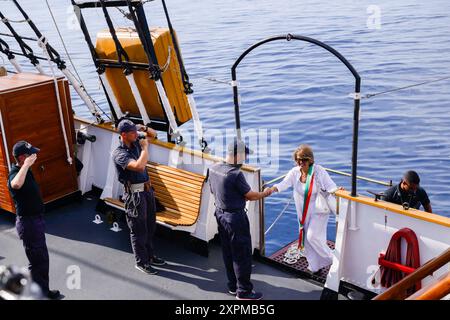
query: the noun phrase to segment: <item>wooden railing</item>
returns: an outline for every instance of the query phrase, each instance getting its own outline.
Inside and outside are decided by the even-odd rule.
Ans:
[[[445,274],[441,276],[438,280],[431,283],[427,286],[418,291],[405,300],[437,300],[441,299],[450,293],[450,271]]]
[[[445,265],[450,262],[450,248],[449,248],[439,256],[429,261],[412,273],[388,289],[383,293],[375,297],[373,300],[403,300],[407,298],[407,289],[411,288],[416,282],[420,281]],[[450,272],[447,272],[436,281],[418,291],[409,297],[408,300],[420,300],[441,299],[450,293]]]

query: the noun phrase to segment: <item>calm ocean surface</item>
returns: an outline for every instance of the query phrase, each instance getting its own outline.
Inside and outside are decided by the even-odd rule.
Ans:
[[[373,93],[450,75],[450,2],[446,0],[412,1],[363,0],[359,1],[341,0],[335,3],[316,0],[257,0],[202,1],[182,0],[166,0],[177,33],[186,67],[194,86],[197,104],[205,131],[235,128],[232,91],[228,84],[207,80],[211,78],[226,82],[231,80],[230,69],[236,58],[250,45],[268,36],[290,33],[312,37],[331,45],[348,59],[362,76],[362,94]],[[317,163],[330,168],[350,172],[353,102],[347,95],[353,91],[354,79],[345,67],[323,49],[297,41],[279,41],[260,47],[245,59],[238,70],[242,103],[241,120],[243,129],[279,130],[279,162],[273,160],[276,155],[268,154],[272,161],[262,158],[260,164],[266,181],[285,173],[292,167],[291,153],[301,143],[308,143],[314,148]],[[450,216],[450,79],[364,100],[361,105],[358,174],[380,180],[397,183],[405,170],[414,169],[420,174],[423,187],[428,191],[435,213]],[[87,89],[98,103],[106,110],[106,102],[81,31],[74,28],[74,20],[69,0],[49,0],[73,61]],[[21,0],[20,2],[53,46],[65,55],[44,0]],[[292,204],[267,236],[267,254],[297,237],[296,211]],[[266,202],[266,228],[268,228],[292,195],[290,191],[269,198]],[[146,10],[151,26],[165,26],[161,2],[146,4]],[[100,10],[89,10],[85,17],[94,38],[96,31],[105,27]],[[366,9],[375,4],[380,10],[380,28],[368,28],[372,11]],[[1,10],[11,19],[20,19],[10,1],[0,1]],[[74,109],[78,115],[89,116],[88,110],[73,93]],[[359,181],[358,191],[365,194],[367,190],[383,191],[384,187]],[[130,23],[115,9],[113,15],[116,25],[126,26]],[[350,178],[332,175],[336,183],[350,189]],[[328,239],[335,238],[335,219],[330,217]],[[31,34],[25,25],[16,25],[23,35]],[[192,122],[182,127],[192,131]],[[6,31],[2,24],[0,32]]]

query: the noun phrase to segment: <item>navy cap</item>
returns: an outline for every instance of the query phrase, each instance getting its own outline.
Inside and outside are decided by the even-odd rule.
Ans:
[[[17,157],[24,154],[34,154],[39,152],[41,150],[38,148],[34,147],[29,143],[25,141],[18,141],[13,147],[13,153],[14,157]]]
[[[120,134],[121,133],[126,132],[137,131],[137,127],[136,126],[132,121],[126,119],[124,120],[123,120],[119,123],[117,128]]]
[[[227,148],[228,152],[228,154],[232,155],[236,155],[245,151],[245,154],[251,154],[254,152],[248,148],[242,140],[238,140],[237,138],[234,138],[233,142],[230,143]]]

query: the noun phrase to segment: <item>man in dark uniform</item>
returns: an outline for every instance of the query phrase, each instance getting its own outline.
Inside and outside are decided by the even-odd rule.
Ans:
[[[252,264],[252,246],[249,221],[246,212],[245,206],[247,200],[253,201],[258,200],[271,194],[271,190],[267,189],[262,192],[258,192],[252,191],[240,169],[250,151],[243,142],[235,139],[228,147],[226,162],[213,165],[208,172],[208,181],[211,191],[215,198],[215,203],[216,209],[215,214],[218,225],[218,229],[222,247],[224,261],[228,279],[228,292],[233,295],[238,299],[245,300],[258,300],[262,298],[262,293],[253,291],[253,286],[250,280]]]
[[[419,175],[414,171],[407,171],[399,184],[390,188],[384,192],[383,200],[394,203],[402,205],[409,208],[409,207],[419,209],[421,204],[426,212],[432,213],[431,203],[425,190],[419,186],[420,180]]]
[[[118,179],[124,186],[124,193],[123,197],[125,202],[126,216],[127,223],[130,230],[130,235],[132,247],[135,257],[136,263],[135,267],[139,270],[148,274],[156,274],[157,270],[151,267],[164,265],[165,261],[155,256],[154,253],[153,240],[156,227],[156,213],[154,193],[150,183],[150,179],[146,169],[146,165],[148,160],[148,139],[152,139],[156,137],[156,131],[150,128],[145,127],[141,128],[146,131],[146,134],[137,131],[137,127],[131,120],[122,120],[118,126],[121,141],[119,146],[113,153],[113,158],[118,174]],[[139,134],[144,134],[143,138],[138,138]]]
[[[41,288],[43,294],[50,299],[57,299],[61,297],[59,290],[49,290],[49,258],[45,236],[45,225],[43,217],[44,210],[44,206],[39,187],[30,169],[36,160],[39,149],[34,147],[26,141],[19,141],[13,147],[13,155],[17,163],[12,166],[8,179],[8,187],[15,204],[16,214],[16,227],[19,237],[23,242],[26,254],[29,261],[29,268],[33,281],[37,283]]]

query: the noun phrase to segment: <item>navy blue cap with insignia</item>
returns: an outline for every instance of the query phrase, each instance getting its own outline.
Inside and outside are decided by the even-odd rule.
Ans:
[[[137,126],[130,120],[124,119],[126,120],[123,120],[119,123],[117,128],[119,133],[119,134],[125,132],[137,131]]]
[[[21,140],[23,141],[18,141],[13,147],[13,153],[14,157],[17,157],[24,154],[34,154],[39,152],[41,150],[38,148],[34,147],[29,143],[25,141]]]

